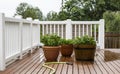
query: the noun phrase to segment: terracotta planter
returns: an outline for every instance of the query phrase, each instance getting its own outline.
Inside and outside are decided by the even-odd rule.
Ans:
[[[61,45],[61,52],[62,56],[69,57],[72,55],[73,51],[73,45]]]
[[[92,45],[76,45],[74,46],[75,52],[75,56],[76,60],[83,60],[94,61],[94,58],[96,46]]]
[[[60,46],[44,46],[43,48],[45,59],[46,57],[46,61],[57,61],[58,56],[59,54]]]

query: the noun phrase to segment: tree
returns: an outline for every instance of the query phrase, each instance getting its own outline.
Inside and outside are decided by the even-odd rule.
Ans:
[[[62,19],[68,18],[67,19],[77,20],[81,19],[81,16],[84,15],[83,12],[83,10],[79,8],[79,5],[78,0],[68,0],[70,1],[66,1],[62,9],[62,12],[61,10],[59,14],[61,15],[65,15],[63,16],[65,17],[61,16],[58,17],[62,17]]]
[[[21,4],[17,7],[16,11],[15,16],[17,15],[21,15],[23,19],[24,18],[31,17],[33,19],[37,19],[42,20],[43,15],[42,14],[42,13],[38,7],[34,7],[26,3],[19,3]]]
[[[118,1],[114,0],[108,0],[110,1],[106,0],[66,0],[62,8],[62,11],[59,11],[64,13],[65,11],[67,14],[65,15],[70,17],[67,17],[73,20],[98,20],[102,18],[103,16],[103,14],[104,12],[109,10],[110,11],[120,11],[120,1],[116,0]]]
[[[23,15],[25,11],[26,11],[29,6],[27,3],[20,3],[16,10],[15,16],[18,15]]]
[[[65,11],[60,11],[58,14],[59,21],[60,20],[64,20],[69,19],[69,16],[67,12]]]
[[[50,11],[47,15],[46,20],[50,21],[54,21],[58,20],[58,16],[57,12],[54,11]]]
[[[120,11],[114,12],[108,11],[103,14],[103,18],[104,18],[106,22],[105,21],[106,27],[106,32],[120,32]]]

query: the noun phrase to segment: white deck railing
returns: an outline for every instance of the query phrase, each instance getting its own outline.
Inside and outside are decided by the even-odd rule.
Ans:
[[[104,49],[104,20],[102,19],[99,21],[72,21],[69,19],[65,21],[34,21],[29,18],[25,20],[26,19],[16,18],[9,18],[4,16],[4,14],[0,14],[0,70],[4,70],[7,65],[9,65],[6,63],[14,59],[18,58],[19,55],[21,60],[24,52],[28,52],[30,49],[32,53],[32,51],[34,47],[39,45],[40,43],[40,30],[42,34],[43,35],[47,34],[51,34],[55,33],[62,37],[62,38],[71,39],[80,36],[78,37],[86,35],[93,36],[96,41],[98,46],[102,49]],[[97,34],[98,31],[98,36]]]
[[[69,39],[73,39],[77,37],[82,37],[80,36],[88,35],[94,37],[95,41],[96,39],[97,45],[98,46],[102,49],[104,49],[104,19],[102,19],[99,21],[72,21],[69,19],[65,21],[41,21],[38,23],[42,26],[40,26],[42,30],[41,29],[42,35],[48,34],[52,34],[54,33],[62,37],[63,38]]]

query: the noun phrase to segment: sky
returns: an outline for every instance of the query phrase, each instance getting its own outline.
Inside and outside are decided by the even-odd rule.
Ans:
[[[21,3],[24,2],[25,2],[32,5],[34,7],[38,7],[43,13],[43,15],[45,15],[50,11],[54,11],[59,12],[60,11],[61,3],[62,0],[0,0],[0,13],[4,13],[6,17],[13,17],[13,16],[16,11],[17,6]]]

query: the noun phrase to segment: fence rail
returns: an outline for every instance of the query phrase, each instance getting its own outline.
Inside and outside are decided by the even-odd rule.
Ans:
[[[0,14],[0,70],[4,70],[7,65],[8,65],[7,62],[9,62],[11,60],[16,59],[19,55],[21,60],[24,52],[28,52],[30,50],[32,53],[32,48],[33,48],[39,44],[40,44],[40,34],[42,31],[42,35],[48,34],[52,34],[55,33],[63,38],[70,39],[72,39],[79,36],[80,37],[86,35],[93,36],[97,43],[97,47],[98,46],[102,49],[104,49],[104,20],[102,19],[98,21],[71,21],[70,19],[63,21],[34,21],[30,18],[25,19],[17,18],[9,18],[4,16],[4,14]],[[98,33],[98,38],[96,35],[97,31]]]

